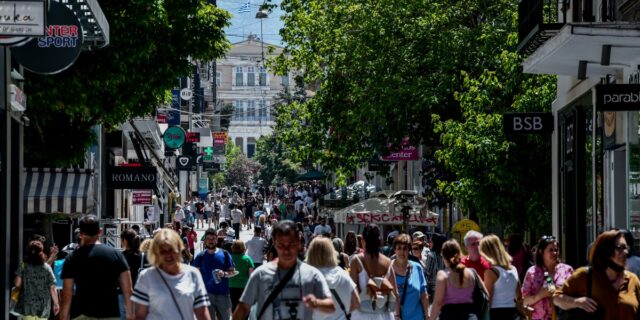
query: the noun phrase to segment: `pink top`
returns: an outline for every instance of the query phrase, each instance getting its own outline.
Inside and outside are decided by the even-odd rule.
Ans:
[[[450,273],[447,279],[447,286],[445,291],[445,295],[443,301],[443,305],[458,304],[469,304],[473,302],[473,292],[475,285],[475,279],[469,287],[458,288],[454,287],[451,281]]]
[[[538,266],[532,266],[527,271],[522,286],[522,292],[523,296],[533,296],[541,290],[545,282],[544,275],[544,270]],[[535,310],[532,313],[532,320],[548,320],[552,319],[553,307],[550,299],[548,297],[537,302],[530,306]],[[570,277],[574,270],[571,266],[561,263],[556,266],[553,278],[556,287],[560,287],[566,279]]]

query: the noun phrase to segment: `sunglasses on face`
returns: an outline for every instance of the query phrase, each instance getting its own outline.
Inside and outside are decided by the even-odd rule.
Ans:
[[[540,240],[541,241],[547,242],[551,242],[556,241],[556,238],[553,236],[548,236],[544,235],[546,236],[542,236]]]
[[[622,253],[620,252],[629,251],[630,247],[628,245],[624,244],[619,244],[621,245],[616,245],[615,248],[616,251]]]

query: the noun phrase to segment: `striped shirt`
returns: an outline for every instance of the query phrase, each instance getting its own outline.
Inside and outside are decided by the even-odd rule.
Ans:
[[[210,305],[210,303],[206,289],[200,273],[197,269],[191,266],[182,264],[183,271],[176,275],[171,275],[155,267],[151,267],[142,271],[134,288],[131,299],[133,302],[148,306],[148,311],[147,320],[164,319],[195,319],[194,310],[201,307],[205,307]],[[169,287],[176,298],[177,306],[173,299]]]

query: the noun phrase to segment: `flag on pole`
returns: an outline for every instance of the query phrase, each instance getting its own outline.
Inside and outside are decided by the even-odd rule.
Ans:
[[[247,3],[242,5],[238,10],[239,13],[245,13],[250,12],[250,6],[251,6],[249,1],[247,1]]]

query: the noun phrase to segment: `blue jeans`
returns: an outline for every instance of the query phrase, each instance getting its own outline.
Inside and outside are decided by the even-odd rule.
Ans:
[[[126,308],[123,294],[119,294],[118,296],[120,315],[120,319],[122,320],[126,320]]]

